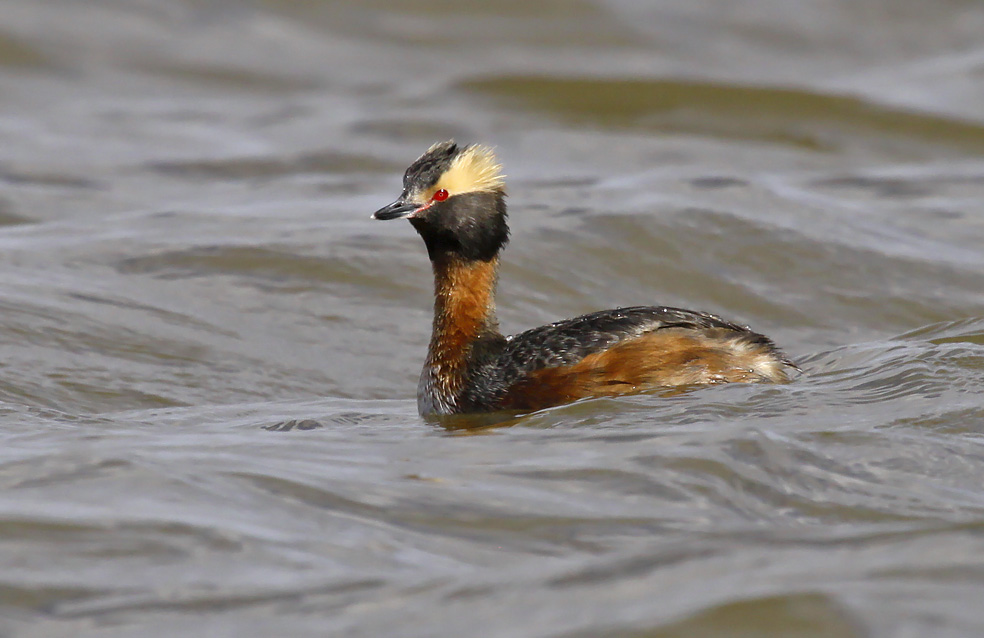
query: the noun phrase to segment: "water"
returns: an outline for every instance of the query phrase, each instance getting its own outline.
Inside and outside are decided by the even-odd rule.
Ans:
[[[965,1],[641,2],[630,0],[528,3],[93,0],[85,2],[3,0],[0,14],[0,633],[17,636],[640,636],[980,636],[984,630],[984,176],[984,7]],[[483,420],[421,421],[413,393],[429,330],[431,280],[423,245],[405,223],[370,223],[368,214],[397,195],[402,169],[432,142],[452,137],[495,144],[509,176],[513,239],[505,255],[498,312],[509,332],[609,306],[660,303],[713,311],[772,335],[806,371],[790,386],[719,387],[681,395],[597,400],[556,408],[490,427]]]

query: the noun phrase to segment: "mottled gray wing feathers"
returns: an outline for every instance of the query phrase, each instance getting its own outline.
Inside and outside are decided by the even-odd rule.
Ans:
[[[620,342],[660,329],[679,328],[699,330],[718,329],[733,331],[754,342],[779,352],[768,338],[753,332],[748,328],[725,320],[711,314],[663,306],[640,306],[601,311],[539,327],[511,337],[497,359],[496,368],[509,372],[503,380],[507,385],[535,370],[574,364],[591,354],[608,348]]]
[[[462,398],[463,405],[485,406],[494,405],[514,385],[540,370],[574,365],[590,355],[654,331],[673,328],[734,333],[734,338],[758,346],[774,355],[778,361],[795,368],[782,354],[770,339],[745,327],[722,319],[714,315],[671,307],[653,306],[622,308],[597,312],[535,328],[503,340],[485,354],[478,357],[473,375],[482,382],[468,385]]]

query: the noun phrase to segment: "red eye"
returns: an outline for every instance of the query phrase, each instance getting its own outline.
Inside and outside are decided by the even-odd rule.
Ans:
[[[445,189],[440,189],[435,192],[432,197],[432,201],[440,202],[445,201],[449,196],[449,192]]]

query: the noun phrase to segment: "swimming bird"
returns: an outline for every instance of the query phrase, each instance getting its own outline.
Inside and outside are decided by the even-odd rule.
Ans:
[[[375,220],[408,219],[424,241],[434,272],[435,299],[432,335],[417,391],[418,410],[423,416],[502,411],[533,411],[590,397],[613,396],[663,389],[732,382],[786,382],[795,366],[768,337],[711,314],[664,306],[639,306],[605,310],[535,328],[513,336],[501,335],[494,308],[500,252],[509,240],[504,176],[491,148],[479,145],[458,146],[453,140],[434,144],[405,170],[400,198],[372,214]]]

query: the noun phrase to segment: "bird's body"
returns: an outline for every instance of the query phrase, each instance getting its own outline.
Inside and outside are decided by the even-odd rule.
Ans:
[[[508,338],[499,333],[495,312],[495,294],[500,252],[508,239],[503,181],[491,151],[479,146],[459,147],[451,141],[435,145],[410,166],[404,176],[404,191],[399,200],[375,213],[375,219],[408,218],[425,241],[435,274],[435,313],[432,336],[418,388],[418,407],[421,414],[459,414],[501,410],[530,411],[591,397],[624,395],[648,390],[729,382],[785,382],[788,368],[796,368],[767,337],[710,314],[661,306],[624,308],[602,311],[536,328]]]

